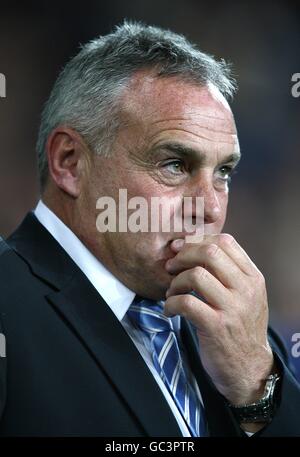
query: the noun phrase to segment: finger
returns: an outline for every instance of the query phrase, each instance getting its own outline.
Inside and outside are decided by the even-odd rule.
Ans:
[[[203,237],[203,241],[199,242],[200,243],[189,243],[183,238],[178,238],[172,241],[172,242],[170,245],[171,250],[177,253],[186,245],[190,245],[195,246],[195,244],[197,244],[197,245],[206,243],[207,245],[210,241],[212,243],[216,243],[217,237],[219,235],[206,235]]]
[[[205,303],[199,299],[189,294],[184,295],[179,295],[170,297],[166,300],[164,310],[165,315],[169,317],[176,315],[179,315],[185,318],[194,324],[196,328],[203,331],[204,328],[208,333],[211,328],[212,330],[212,325],[216,318],[215,311],[211,308]]]
[[[190,244],[195,245],[195,243],[190,243],[185,240],[186,239],[179,238],[174,240],[173,240],[170,245],[171,249],[175,252],[177,253],[182,249],[185,244]],[[197,242],[198,245],[204,243],[202,244],[216,243],[217,245],[217,237],[220,235],[206,235],[202,238],[204,239],[200,242]]]
[[[224,233],[220,234],[210,235],[205,235],[202,243],[197,245],[216,244],[221,247],[228,256],[233,260],[243,273],[252,276],[260,272],[254,263],[241,246],[237,242],[232,235]],[[184,247],[189,246],[195,246],[195,244],[188,243],[184,243],[182,239],[178,239],[173,241],[170,245],[173,251],[177,253],[181,251]]]
[[[171,242],[170,246],[173,251],[177,253],[178,252],[181,250],[185,243],[185,240],[181,238],[180,239],[176,239]]]
[[[238,243],[232,235],[223,233],[219,235],[218,234],[216,242],[223,250],[235,263],[240,269],[244,273],[251,276],[259,271],[254,263],[242,247]]]
[[[216,277],[225,286],[231,288],[235,288],[241,285],[244,281],[244,277],[243,273],[233,260],[222,249],[222,248],[215,244],[201,244],[199,245],[186,245],[174,258],[169,260],[166,264],[166,269],[170,274],[175,275],[182,271],[193,268],[197,266],[201,266],[206,269]]]
[[[215,308],[224,309],[228,308],[228,302],[230,299],[230,294],[226,288],[209,272],[203,268],[198,266],[192,269],[183,271],[176,276],[171,283],[170,287],[167,292],[166,297],[169,298],[170,296],[182,294],[187,294],[193,291],[200,298]]]

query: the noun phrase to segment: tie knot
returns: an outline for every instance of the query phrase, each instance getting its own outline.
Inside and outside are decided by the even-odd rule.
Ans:
[[[163,302],[161,301],[157,302],[149,299],[135,299],[132,303],[128,311],[128,315],[132,322],[136,324],[140,328],[144,331],[150,333],[169,332],[173,330],[172,321],[163,314]]]

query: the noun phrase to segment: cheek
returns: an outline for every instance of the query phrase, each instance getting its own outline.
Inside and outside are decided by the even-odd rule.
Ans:
[[[163,193],[162,188],[147,175],[146,174],[135,176],[133,175],[127,184],[128,192],[128,196],[140,196],[145,198],[149,204],[152,196],[161,196]]]
[[[223,194],[220,199],[220,203],[222,214],[224,214],[226,218],[227,207],[228,205],[229,193],[227,192]]]
[[[140,233],[132,234],[134,241],[130,243],[137,255],[141,258],[149,257],[150,258],[156,258],[161,257],[166,246],[166,241],[161,233],[153,233]]]
[[[225,223],[227,213],[228,201],[228,193],[221,196],[219,203],[220,203],[220,215],[219,219],[217,223],[220,228],[221,229],[222,229]]]

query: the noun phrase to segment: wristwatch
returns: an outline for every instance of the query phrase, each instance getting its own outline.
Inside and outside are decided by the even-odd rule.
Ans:
[[[278,387],[280,378],[277,374],[273,374],[267,377],[264,393],[262,398],[258,401],[254,403],[235,406],[237,405],[228,404],[235,417],[239,423],[255,423],[259,422],[264,423],[270,423],[273,418],[275,413],[278,400]]]

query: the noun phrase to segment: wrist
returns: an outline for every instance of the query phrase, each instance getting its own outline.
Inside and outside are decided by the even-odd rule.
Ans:
[[[276,411],[278,400],[278,393],[280,377],[277,373],[268,376],[265,383],[264,393],[261,398],[254,402],[241,404],[228,404],[232,412],[239,423],[244,425],[243,428],[248,431],[257,431],[272,420]]]
[[[264,395],[267,380],[270,375],[279,374],[279,370],[276,364],[271,348],[270,351],[265,358],[262,368],[262,362],[259,367],[257,366],[252,368],[252,372],[256,375],[250,373],[246,379],[243,378],[241,381],[241,385],[235,389],[233,388],[231,392],[226,395],[225,396],[230,404],[237,406],[246,405],[258,402]]]

